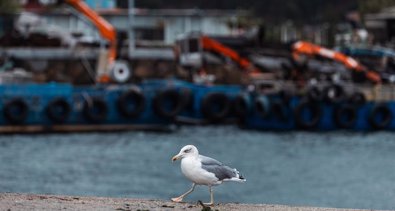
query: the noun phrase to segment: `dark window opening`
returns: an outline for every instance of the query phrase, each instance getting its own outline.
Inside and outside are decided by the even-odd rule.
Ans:
[[[197,39],[190,39],[189,42],[189,52],[193,53],[194,52],[199,52],[199,40]]]
[[[136,28],[135,31],[135,36],[136,40],[140,40],[155,41],[164,41],[164,29],[162,28]]]

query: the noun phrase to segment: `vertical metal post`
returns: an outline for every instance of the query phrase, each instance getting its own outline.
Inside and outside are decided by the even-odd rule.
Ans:
[[[135,0],[128,0],[128,33],[129,47],[128,52],[129,58],[131,58],[133,53],[135,50],[135,42],[134,23],[134,19],[135,21],[134,14]]]

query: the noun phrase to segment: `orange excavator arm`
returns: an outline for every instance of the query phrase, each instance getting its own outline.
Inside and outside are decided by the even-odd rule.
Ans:
[[[244,58],[237,53],[237,52],[232,49],[209,37],[202,35],[201,38],[202,48],[205,50],[212,51],[220,54],[231,59],[244,69],[248,70],[252,68],[253,66],[251,62],[246,58]],[[250,72],[252,73],[256,73],[260,71],[255,69]]]
[[[102,37],[106,39],[109,43],[108,64],[112,64],[116,58],[117,56],[117,46],[116,31],[114,27],[108,22],[103,18],[100,16],[85,3],[81,0],[65,0],[64,2],[70,5],[78,11],[80,12],[88,18],[96,27],[100,33]],[[99,76],[99,81],[102,82],[108,82],[109,80],[108,75],[102,75],[104,76]]]
[[[371,81],[375,83],[381,83],[381,78],[379,74],[374,71],[368,69],[364,66],[354,59],[343,54],[314,44],[308,42],[300,41],[293,44],[292,49],[292,54],[293,58],[297,60],[299,58],[300,54],[304,54],[309,56],[313,56],[317,55],[334,60],[340,62],[350,69],[354,71],[360,72],[364,72],[366,77]]]

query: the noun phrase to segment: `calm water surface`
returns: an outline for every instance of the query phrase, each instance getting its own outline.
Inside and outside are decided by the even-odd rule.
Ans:
[[[266,133],[240,130],[233,127],[185,127],[173,133],[128,132],[127,133],[28,135],[0,136],[0,192],[18,192],[125,197],[169,199],[186,191],[191,185],[180,172],[179,162],[173,163],[169,160],[185,144],[195,144],[202,154],[213,157],[240,170],[247,179],[246,184],[227,183],[214,189],[216,202],[268,203],[298,205],[324,206],[346,208],[389,209],[395,208],[395,133],[383,133],[362,134],[354,133]],[[196,191],[186,198],[186,201],[209,200],[207,187],[198,187]]]

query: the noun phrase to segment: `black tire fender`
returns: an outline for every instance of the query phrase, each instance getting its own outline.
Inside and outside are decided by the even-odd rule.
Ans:
[[[205,118],[211,121],[217,122],[222,120],[227,117],[230,111],[231,107],[229,98],[223,93],[218,92],[214,92],[206,95],[203,99],[201,105],[201,110]]]
[[[140,90],[132,89],[125,92],[120,95],[117,101],[117,107],[120,113],[126,117],[129,118],[134,118],[138,116],[144,111],[145,107],[145,100],[146,100],[144,96]]]
[[[21,98],[14,98],[7,102],[4,106],[3,113],[6,119],[12,124],[22,124],[26,121],[29,111],[29,107],[27,103]]]
[[[318,126],[319,123],[322,117],[322,110],[320,106],[320,104],[311,102],[309,101],[302,101],[295,107],[294,112],[295,119],[297,126],[303,129],[313,129]],[[311,118],[307,119],[304,118],[304,113],[306,109],[310,112],[311,112]]]
[[[393,117],[393,114],[391,110],[388,105],[384,104],[376,104],[372,109],[369,114],[368,119],[369,122],[372,127],[377,130],[384,129],[388,127],[392,121]]]
[[[98,122],[102,122],[106,120],[108,112],[108,107],[106,103],[103,99],[98,97],[93,97],[95,98],[91,98],[85,101],[83,109],[83,113],[86,119],[90,121],[98,123]]]
[[[185,106],[185,101],[183,98],[184,95],[180,94],[180,92],[174,88],[170,88],[160,92],[154,97],[153,102],[153,107],[154,111],[158,116],[166,118],[173,118],[177,116],[183,109]],[[170,103],[170,109],[166,106]]]
[[[55,98],[55,99],[49,102],[45,109],[46,114],[51,121],[58,123],[62,123],[66,121],[69,117],[72,109],[71,108],[70,104],[67,101],[67,100],[61,97],[57,98]]]

